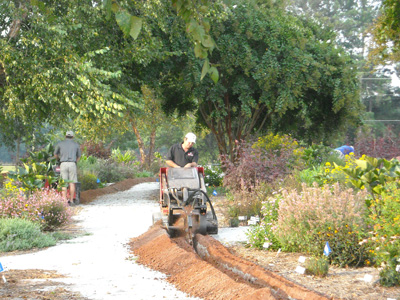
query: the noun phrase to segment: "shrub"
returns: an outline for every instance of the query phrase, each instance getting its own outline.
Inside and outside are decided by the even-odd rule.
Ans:
[[[296,182],[297,181],[301,183],[305,183],[308,186],[312,186],[314,182],[318,182],[317,181],[316,177],[320,171],[320,167],[313,167],[315,168],[310,168],[304,169],[295,173]]]
[[[290,173],[301,164],[300,156],[303,150],[294,139],[286,135],[283,136],[271,134],[260,138],[254,143],[247,143],[243,142],[238,144],[236,151],[236,159],[233,163],[226,157],[222,157],[223,166],[226,170],[226,174],[223,181],[225,186],[232,190],[250,190],[260,183],[263,182],[273,183]]]
[[[212,165],[214,166],[205,166],[204,168],[205,178],[204,178],[206,186],[210,186],[217,187],[222,186],[223,180],[223,173],[221,168],[219,167],[221,166]]]
[[[379,158],[384,158],[388,160],[400,156],[400,137],[394,134],[388,126],[386,130],[383,137],[375,138],[371,131],[364,132],[360,132],[356,138],[354,146],[356,152],[369,156]]]
[[[39,223],[45,230],[51,230],[69,223],[72,215],[72,211],[65,202],[57,191],[42,189],[43,190],[38,190],[27,196],[23,193],[14,193],[0,198],[0,218],[20,218]]]
[[[265,243],[267,243],[269,249],[280,249],[280,244],[275,236],[273,231],[273,227],[278,218],[278,212],[279,202],[281,198],[279,193],[275,197],[268,197],[266,200],[262,201],[261,216],[261,220],[258,225],[252,226],[248,234],[247,233],[249,244],[250,246],[255,248],[262,249],[265,247]]]
[[[105,147],[103,143],[103,142],[86,141],[86,142],[81,145],[82,153],[83,153],[87,156],[93,156],[97,158],[108,159],[111,155],[111,151],[110,147]]]
[[[266,185],[261,185],[263,187],[257,186],[251,191],[244,190],[240,191],[228,192],[227,197],[229,201],[229,209],[232,211],[236,211],[236,216],[247,216],[248,218],[252,216],[259,216],[261,213],[262,200],[264,199],[264,193],[270,188]]]
[[[98,166],[98,177],[101,182],[108,182],[108,183],[121,181],[128,178],[134,178],[135,174],[138,169],[137,163],[117,163],[111,160],[100,160]]]
[[[87,173],[79,176],[79,181],[81,184],[81,191],[85,191],[87,190],[94,189],[98,188],[97,176],[91,173]]]
[[[384,268],[380,274],[381,280],[381,284],[387,286],[400,285],[400,272],[396,271],[397,266],[400,265],[400,198],[399,181],[388,184],[380,199],[376,198],[371,204],[375,208],[369,216],[371,224],[373,225],[372,235],[369,240],[369,244],[371,248],[371,253],[375,256],[376,264],[384,266]]]
[[[364,191],[354,194],[353,189],[341,190],[338,184],[331,186],[325,185],[322,189],[316,185],[309,187],[303,184],[301,193],[294,191],[283,190],[279,202],[278,219],[273,229],[275,235],[284,250],[289,251],[310,253],[316,255],[320,255],[327,240],[332,247],[332,252],[329,257],[330,262],[340,265],[362,265],[366,259],[367,255],[365,247],[359,244],[359,236],[363,236],[365,225],[364,219],[366,210],[365,206],[366,192]]]
[[[112,153],[110,158],[114,161],[118,163],[123,163],[128,164],[133,162],[137,162],[137,158],[135,152],[131,150],[128,150],[124,152],[121,152],[119,148],[112,150]]]
[[[52,246],[56,245],[56,239],[49,235],[42,233],[40,229],[40,224],[27,220],[15,218],[0,218],[0,252],[6,252],[18,250],[26,250],[34,248],[40,248]]]
[[[324,164],[331,156],[333,149],[330,147],[325,146],[321,144],[316,145],[314,144],[312,145],[307,147],[303,149],[303,152],[301,157],[307,167],[310,168],[317,167]]]
[[[307,260],[305,265],[306,273],[312,275],[318,276],[320,277],[324,277],[328,274],[329,268],[329,263],[326,257],[312,257]]]

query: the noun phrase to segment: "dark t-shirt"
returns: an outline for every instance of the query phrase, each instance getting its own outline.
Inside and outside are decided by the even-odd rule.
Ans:
[[[183,168],[186,164],[194,162],[198,162],[198,150],[192,147],[185,153],[184,149],[182,147],[182,143],[177,143],[177,144],[172,145],[168,152],[166,158],[166,160],[171,160]]]
[[[54,154],[59,156],[61,162],[76,162],[81,155],[80,145],[71,139],[65,139],[65,140],[58,143],[55,149]]]

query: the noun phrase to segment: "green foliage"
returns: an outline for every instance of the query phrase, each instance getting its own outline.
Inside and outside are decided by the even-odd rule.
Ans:
[[[2,20],[0,24],[0,31],[5,32],[0,39],[0,58],[2,74],[7,74],[1,83],[0,96],[2,103],[2,116],[5,116],[5,123],[11,123],[16,116],[24,129],[24,136],[28,136],[45,121],[60,126],[60,120],[66,120],[80,115],[84,118],[100,118],[104,121],[123,112],[132,100],[127,98],[113,86],[112,82],[117,81],[121,74],[118,64],[114,65],[112,58],[118,55],[110,53],[107,35],[115,37],[123,33],[113,30],[113,25],[106,21],[99,5],[94,5],[89,1],[84,1],[76,5],[64,0],[56,2],[28,1],[16,6],[12,0],[2,7]],[[43,7],[31,5],[39,2]]]
[[[332,148],[326,146],[322,144],[312,144],[312,145],[303,149],[303,152],[301,157],[304,161],[306,166],[309,167],[317,167],[325,163],[332,152]]]
[[[125,179],[135,177],[138,172],[139,167],[139,163],[135,160],[131,160],[126,162],[118,162],[114,160],[118,157],[114,157],[109,159],[103,159],[97,158],[93,156],[83,157],[78,163],[78,178],[80,182],[85,182],[82,187],[84,190],[96,188],[94,183],[92,183],[93,179],[90,177],[96,177],[95,183],[98,179],[104,183],[109,183],[121,181]],[[126,157],[132,157],[127,155]]]
[[[320,171],[316,177],[317,181],[324,184],[338,181],[344,184],[352,186],[357,189],[366,189],[371,195],[373,199],[382,194],[385,190],[387,184],[398,179],[400,175],[400,162],[396,159],[389,161],[385,159],[379,159],[363,155],[360,159],[355,159],[354,155],[346,155],[345,160],[345,165],[339,165],[334,162],[332,166],[328,161],[326,164]],[[370,204],[366,204],[370,207]]]
[[[261,222],[254,226],[252,226],[248,234],[249,245],[256,248],[261,249],[265,248],[270,249],[279,249],[281,246],[278,240],[275,236],[273,229],[278,219],[278,214],[279,202],[281,198],[280,194],[277,194],[273,197],[269,197],[262,201],[261,216],[262,214]],[[261,192],[262,188],[258,191]]]
[[[204,178],[206,186],[208,186],[217,187],[222,186],[223,178],[223,174],[222,169],[218,166],[215,165],[209,166],[208,165],[204,167],[204,171],[205,175]]]
[[[315,240],[315,244],[324,245],[327,241],[333,251],[329,256],[330,263],[341,267],[350,266],[354,266],[358,267],[363,266],[368,263],[370,256],[367,247],[360,243],[360,236],[367,236],[364,228],[352,225],[345,224],[334,227],[328,227],[314,235]],[[313,252],[316,256],[319,253]]]
[[[137,159],[134,151],[130,150],[123,152],[118,148],[112,150],[111,156],[110,158],[114,161],[118,163],[125,163],[127,164],[133,162],[137,162]]]
[[[304,169],[295,173],[295,177],[297,181],[301,183],[305,183],[308,186],[312,186],[315,181],[316,183],[316,178],[320,171],[318,170],[321,168],[306,168],[308,169]]]
[[[109,183],[121,181],[128,178],[132,178],[135,176],[135,172],[138,170],[138,166],[136,162],[125,164],[124,163],[120,164],[109,159],[107,160],[99,160],[98,163],[97,175],[101,182],[105,182]]]
[[[398,37],[400,30],[400,23],[399,19],[400,13],[400,3],[396,0],[383,0],[380,9],[380,14],[376,21],[372,30],[374,41],[373,48],[370,54],[370,57],[376,59],[380,64],[398,62],[400,61],[400,43]]]
[[[321,277],[325,277],[328,273],[329,269],[329,264],[328,260],[324,257],[314,257],[314,256],[306,260],[305,266],[307,275],[308,274],[313,275]]]
[[[227,192],[226,188],[225,188],[222,186],[215,187],[213,186],[206,186],[207,193],[210,197],[212,195],[214,191],[217,192],[217,196],[220,195],[225,195]]]
[[[50,235],[45,234],[41,232],[39,224],[31,221],[17,218],[12,219],[6,218],[0,218],[0,252],[8,252],[18,250],[28,250],[34,248],[42,248],[56,245],[56,239]]]
[[[98,188],[97,176],[91,173],[84,173],[84,174],[79,176],[79,181],[81,184],[81,191],[85,191],[87,190],[94,189]]]
[[[358,79],[349,56],[333,42],[333,33],[308,19],[300,19],[283,9],[276,9],[256,2],[236,1],[237,7],[225,6],[223,10],[211,15],[214,36],[218,39],[218,46],[209,57],[209,60],[220,65],[219,70],[222,79],[216,85],[206,77],[202,81],[198,80],[201,67],[193,56],[189,56],[189,60],[181,70],[184,82],[180,84],[179,97],[174,93],[166,94],[167,99],[165,105],[169,112],[197,107],[197,120],[218,136],[218,147],[221,154],[228,154],[233,161],[235,143],[245,140],[254,132],[284,132],[308,141],[321,140],[327,141],[357,121],[362,110],[358,95],[357,86]],[[163,80],[167,86],[176,87],[168,80]],[[200,99],[198,103],[194,103],[193,99]]]
[[[375,195],[380,195],[384,190],[386,184],[395,180],[400,177],[400,162],[397,160],[388,161],[385,159],[378,159],[370,157],[363,155],[360,160],[355,160],[356,168],[342,168],[343,172],[348,175],[351,179],[350,181],[355,187],[360,189],[365,188],[371,193],[372,197],[375,197]]]
[[[140,171],[134,174],[135,179],[136,178],[142,178],[151,177],[155,174],[149,171]]]
[[[400,285],[400,273],[396,271],[396,267],[400,264],[400,197],[399,180],[395,182],[388,183],[385,189],[380,196],[370,202],[370,205],[374,208],[369,216],[370,223],[373,227],[372,236],[366,241],[371,249],[370,251],[375,259],[377,265],[381,265],[385,268],[380,272],[381,282],[384,286]]]
[[[29,152],[29,157],[21,160],[23,163],[23,167],[18,167],[17,171],[10,171],[7,176],[19,184],[24,190],[31,192],[43,188],[47,182],[51,186],[60,188],[67,185],[67,182],[61,179],[55,173],[53,168],[56,164],[56,160],[53,156],[54,148],[51,143],[36,152]]]
[[[387,266],[382,270],[381,270],[379,274],[380,276],[380,284],[387,287],[398,286],[400,285],[400,272],[395,270],[395,268],[391,266]],[[400,246],[399,244],[398,247]]]
[[[88,169],[92,166],[96,165],[98,161],[98,158],[94,156],[89,155],[88,157],[86,154],[82,154],[82,155],[78,163],[78,168],[87,169]]]

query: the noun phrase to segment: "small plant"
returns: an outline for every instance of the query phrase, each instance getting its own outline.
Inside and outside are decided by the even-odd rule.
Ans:
[[[205,166],[204,168],[205,178],[204,178],[206,186],[208,186],[217,187],[222,186],[223,180],[223,174],[222,169],[218,166],[214,166]]]
[[[276,195],[269,197],[262,202],[262,206],[261,213],[262,216],[261,221],[258,225],[252,227],[247,235],[248,235],[249,246],[260,249],[266,248],[271,249],[279,249],[281,245],[275,236],[273,229],[278,218],[278,214],[279,202],[281,198],[281,194],[276,194]],[[269,247],[265,247],[266,244]]]
[[[8,252],[18,250],[28,250],[34,248],[40,248],[52,246],[56,244],[57,240],[50,235],[42,233],[40,228],[40,224],[28,220],[16,218],[0,218],[0,252]]]
[[[87,156],[93,156],[97,158],[108,159],[111,155],[111,151],[110,147],[106,147],[102,142],[87,141],[81,145],[82,152]]]
[[[119,163],[126,163],[126,164],[137,161],[137,159],[136,155],[134,151],[130,150],[123,152],[121,152],[119,148],[112,150],[111,159],[116,162]]]
[[[373,227],[373,230],[369,239],[364,241],[369,244],[371,254],[375,258],[376,264],[384,267],[380,274],[380,281],[382,285],[389,286],[400,285],[400,274],[399,270],[400,262],[400,198],[399,181],[388,183],[380,198],[378,197],[370,203],[374,208],[369,216],[370,223]]]
[[[79,181],[81,184],[81,191],[85,191],[87,190],[94,189],[98,188],[97,176],[91,173],[88,173],[84,174],[79,177]]]
[[[321,144],[317,144],[317,145],[314,144],[310,146],[303,149],[303,152],[301,157],[307,167],[310,168],[317,167],[326,162],[330,156],[332,152],[332,148],[326,146]]]
[[[320,167],[314,167],[310,168],[304,169],[295,173],[295,177],[298,182],[307,184],[307,186],[312,186],[315,181],[316,183],[316,177],[319,172]]]
[[[329,263],[326,257],[312,257],[307,260],[305,266],[307,275],[308,274],[313,275],[321,277],[325,277],[328,273],[329,269]]]

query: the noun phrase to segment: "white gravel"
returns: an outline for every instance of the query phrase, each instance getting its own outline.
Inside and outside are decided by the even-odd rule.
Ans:
[[[130,255],[126,245],[130,239],[147,231],[152,222],[152,213],[158,210],[158,203],[154,199],[154,193],[158,193],[159,183],[142,183],[126,191],[100,197],[89,205],[82,205],[82,211],[75,217],[81,227],[89,234],[35,253],[2,257],[0,261],[5,269],[35,269],[54,270],[66,276],[66,278],[56,278],[51,280],[68,284],[70,290],[79,292],[85,297],[95,300],[122,299],[194,299],[177,290],[165,280],[166,276],[162,273],[151,270],[136,263],[135,258]],[[7,272],[2,273],[7,277]]]

